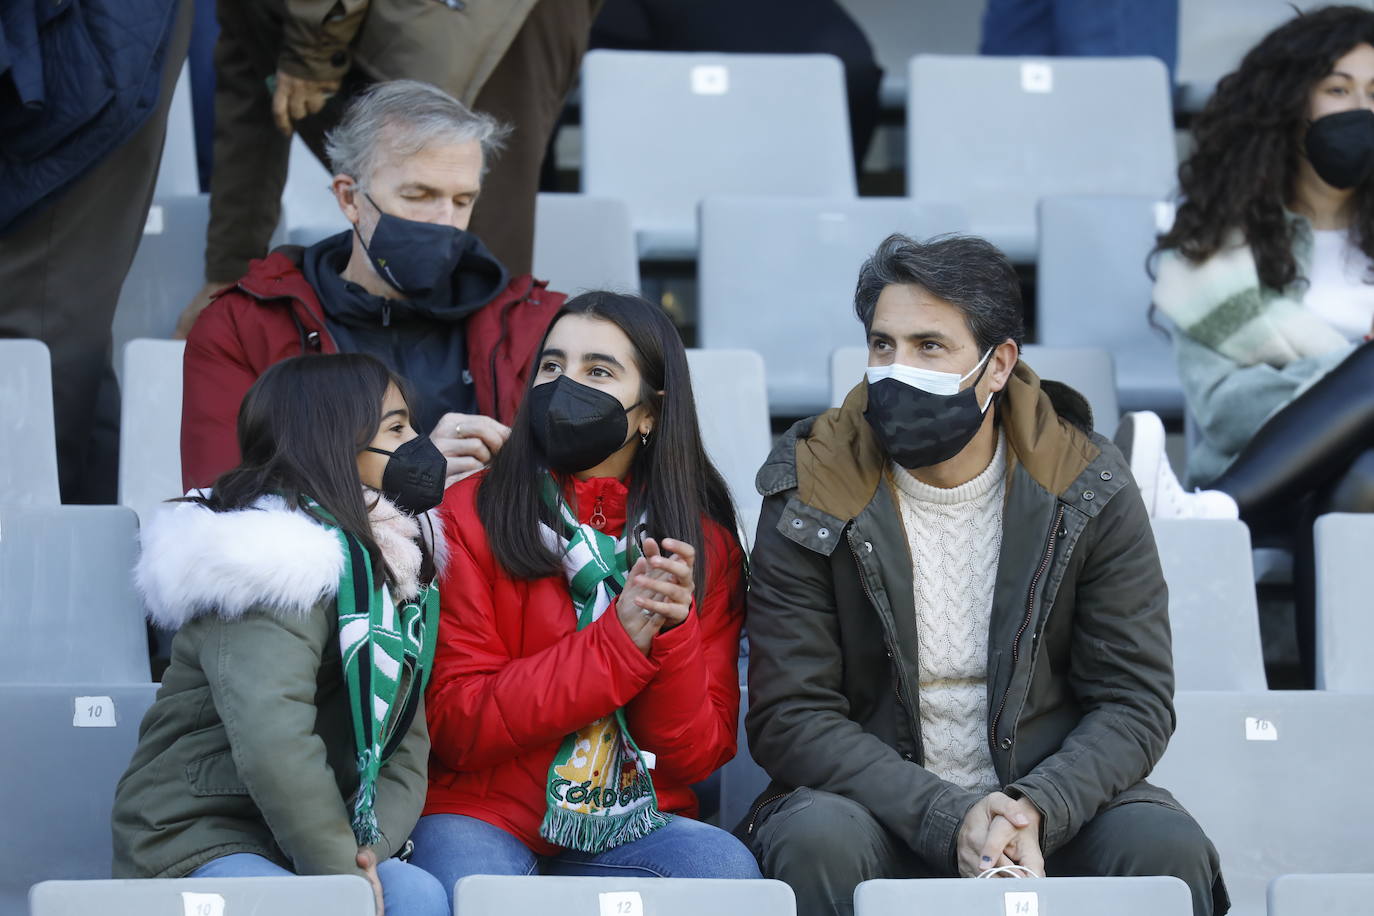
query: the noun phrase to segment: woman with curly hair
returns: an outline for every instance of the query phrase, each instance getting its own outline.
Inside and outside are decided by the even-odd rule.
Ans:
[[[1163,428],[1154,414],[1129,414],[1118,437],[1154,516],[1238,515],[1257,529],[1291,533],[1299,519],[1298,558],[1310,552],[1310,523],[1316,514],[1329,511],[1374,512],[1374,305],[1374,9],[1333,5],[1299,15],[1264,38],[1226,78],[1195,122],[1196,152],[1180,167],[1181,201],[1173,228],[1158,240],[1154,304],[1170,323],[1186,400],[1199,435],[1188,457],[1188,483],[1212,488],[1208,493],[1184,493],[1163,456]]]

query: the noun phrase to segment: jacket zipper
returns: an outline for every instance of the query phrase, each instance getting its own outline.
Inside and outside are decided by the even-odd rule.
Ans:
[[[1032,579],[1028,590],[1025,615],[1013,641],[1012,650],[1012,674],[1019,658],[1019,645],[1023,636],[1033,619],[1036,588],[1049,567],[1064,517],[1064,506],[1060,504],[1049,532],[1043,557]],[[990,727],[991,746],[995,751],[997,744],[997,730],[1011,690],[1011,677],[1009,673],[1008,683]]]
[[[746,829],[746,835],[752,835],[755,828],[758,815],[762,808],[770,803],[787,795],[793,790],[786,791],[775,793],[755,804],[750,816]]]

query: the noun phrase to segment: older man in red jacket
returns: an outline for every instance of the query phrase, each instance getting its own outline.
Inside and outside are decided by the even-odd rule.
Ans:
[[[239,461],[235,424],[242,397],[262,372],[279,360],[310,353],[362,352],[378,357],[411,382],[413,420],[447,457],[449,482],[486,464],[505,440],[545,328],[565,298],[527,275],[512,278],[478,238],[467,231],[487,163],[508,130],[493,118],[471,111],[438,88],[411,80],[381,83],[355,100],[328,140],[328,150],[337,171],[331,187],[353,229],[306,248],[287,246],[250,265],[247,275],[221,293],[198,318],[188,337],[184,367],[182,434],[183,484],[204,487]]]

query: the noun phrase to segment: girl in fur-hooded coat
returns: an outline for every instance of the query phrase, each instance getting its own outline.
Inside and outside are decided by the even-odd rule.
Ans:
[[[273,366],[245,401],[239,425],[245,464],[221,477],[214,492],[166,507],[144,530],[136,580],[156,625],[177,630],[162,687],[141,726],[139,744],[117,791],[113,814],[114,877],[354,874],[368,879],[393,916],[448,914],[447,894],[431,875],[393,858],[405,845],[425,800],[429,744],[422,698],[437,626],[437,592],[430,586],[442,557],[430,558],[429,543],[444,544],[429,516],[414,517],[395,505],[416,493],[386,485],[405,475],[382,473],[390,465],[409,471],[408,460],[432,447],[400,449],[412,439],[405,402],[386,369],[368,356],[307,357]],[[334,429],[330,432],[301,430],[302,414],[288,407],[296,399],[333,406],[312,415]],[[358,416],[329,417],[360,373],[365,384]],[[319,438],[336,436],[347,462],[321,459]],[[436,495],[442,495],[443,457],[439,455]]]

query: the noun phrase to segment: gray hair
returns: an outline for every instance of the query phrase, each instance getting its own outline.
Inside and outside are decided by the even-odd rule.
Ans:
[[[988,241],[974,236],[942,235],[921,243],[899,233],[888,236],[861,268],[855,292],[855,311],[866,331],[870,331],[879,294],[889,285],[916,285],[961,310],[981,353],[1011,338],[1020,348],[1025,334],[1019,276],[1006,256]]]
[[[461,143],[475,141],[481,145],[484,175],[490,161],[501,148],[511,129],[490,115],[473,111],[436,86],[415,80],[395,80],[376,84],[350,102],[340,122],[326,137],[325,150],[335,172],[351,176],[361,187],[365,187],[380,159],[386,155],[409,156],[434,143]]]

